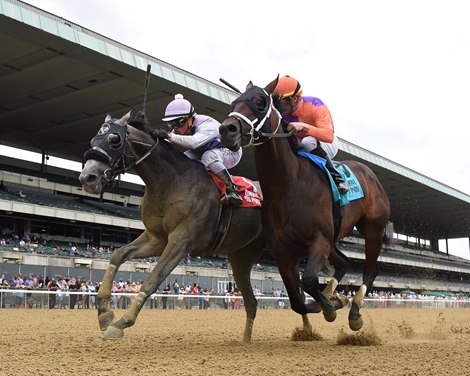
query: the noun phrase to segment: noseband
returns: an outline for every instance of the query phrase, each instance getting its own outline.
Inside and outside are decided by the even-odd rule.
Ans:
[[[130,140],[127,124],[123,125],[114,122],[110,123],[104,123],[96,135],[91,141],[92,147],[84,153],[84,161],[91,159],[108,163],[110,167],[104,171],[104,178],[108,183],[119,175],[128,171],[150,156],[159,144],[159,140],[157,137],[155,144],[153,145],[134,140]],[[151,148],[141,157],[126,166],[126,160],[133,157],[126,154],[129,142],[144,145]],[[118,136],[117,140],[114,136]]]
[[[251,126],[250,132],[242,134],[245,135],[250,136],[250,142],[245,146],[258,146],[265,142],[271,138],[279,138],[290,137],[293,133],[277,133],[281,122],[281,116],[277,110],[273,105],[273,99],[265,90],[255,86],[244,93],[232,103],[232,108],[234,108],[236,104],[241,102],[248,106],[255,117],[255,119],[251,120],[247,117],[239,112],[233,111],[229,113],[228,117],[234,117],[240,124],[242,121]],[[268,104],[263,111],[259,111],[253,103],[252,98],[257,95],[265,98],[269,98]],[[271,131],[272,128],[271,119],[270,117],[274,108],[278,116],[278,120],[276,128],[274,132],[267,132],[262,130],[266,123]],[[266,137],[267,139],[259,142],[255,142],[261,137]]]

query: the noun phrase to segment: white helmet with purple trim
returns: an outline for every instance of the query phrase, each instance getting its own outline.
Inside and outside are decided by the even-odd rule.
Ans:
[[[165,115],[161,120],[166,122],[174,120],[183,117],[188,117],[186,118],[192,117],[196,114],[194,108],[190,102],[184,98],[182,94],[176,94],[175,99],[168,104],[165,111]]]

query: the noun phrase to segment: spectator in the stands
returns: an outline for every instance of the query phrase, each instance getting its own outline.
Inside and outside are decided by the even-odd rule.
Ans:
[[[96,285],[91,281],[89,281],[88,286],[88,290],[91,294],[89,297],[89,302],[92,309],[95,309],[96,307],[96,296],[94,295],[96,292]]]
[[[57,291],[58,287],[54,277],[52,277],[50,281],[49,281],[47,285],[47,289],[50,291]],[[54,293],[50,294],[49,295],[49,309],[51,309],[55,308],[56,304],[56,294]]]
[[[164,287],[164,288],[162,292],[163,294],[167,295],[171,293],[171,287],[169,283]],[[168,298],[167,296],[163,296],[162,299],[162,307],[163,309],[167,309],[168,308],[167,306]]]
[[[77,292],[80,291],[80,285],[77,280],[76,278],[71,278],[69,282],[69,291],[73,292]],[[70,309],[74,309],[78,299],[78,294],[71,294],[69,300],[70,298]]]
[[[232,301],[233,309],[237,309],[236,310],[240,309],[241,303],[241,299],[236,297],[240,297],[242,295],[238,288],[235,288],[234,293],[233,291],[233,296]]]
[[[62,308],[66,309],[68,304],[67,298],[68,294],[64,293],[69,289],[68,283],[68,279],[65,279],[61,277],[59,277],[57,281],[58,289],[58,291],[62,291],[61,292],[57,294],[57,308]]]

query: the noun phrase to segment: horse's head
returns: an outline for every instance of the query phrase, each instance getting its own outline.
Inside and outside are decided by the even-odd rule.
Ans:
[[[119,119],[113,118],[109,115],[106,116],[104,123],[91,141],[91,148],[85,152],[83,159],[86,163],[79,177],[79,179],[85,191],[95,194],[99,194],[103,189],[106,184],[120,174],[129,170],[148,156],[154,150],[157,145],[148,133],[148,126],[143,114],[139,113],[136,118],[129,122],[130,116],[130,112]],[[146,148],[147,152],[142,151],[136,149]],[[139,152],[143,155],[139,158]]]
[[[265,142],[278,130],[281,117],[273,105],[273,101],[272,94],[278,82],[278,77],[263,89],[249,82],[244,93],[231,103],[231,111],[226,119],[222,123],[219,130],[223,144],[233,150],[237,150],[242,147],[259,144]]]

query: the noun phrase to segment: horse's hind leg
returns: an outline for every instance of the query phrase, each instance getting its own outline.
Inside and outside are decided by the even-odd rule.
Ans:
[[[139,237],[127,245],[120,248],[114,251],[107,269],[101,283],[97,296],[98,319],[101,330],[106,330],[106,329],[114,319],[114,313],[109,307],[109,302],[111,298],[111,291],[112,283],[119,268],[125,261],[137,258],[144,258],[156,255],[159,253],[158,243],[149,240],[148,234],[144,231]]]
[[[254,320],[256,316],[257,306],[257,302],[254,296],[251,284],[250,276],[253,263],[262,255],[262,245],[260,241],[254,241],[247,246],[228,255],[233,270],[233,274],[235,281],[243,296],[246,315],[246,321],[243,339],[243,343],[250,343],[252,335]]]
[[[366,293],[370,290],[375,279],[378,274],[377,260],[382,246],[382,233],[378,231],[373,234],[365,237],[365,266],[363,272],[363,283],[354,296],[348,318],[349,322],[349,326],[351,330],[356,331],[360,330],[363,325],[363,320],[360,313],[360,310],[363,306]]]

